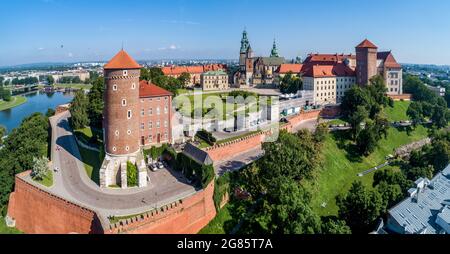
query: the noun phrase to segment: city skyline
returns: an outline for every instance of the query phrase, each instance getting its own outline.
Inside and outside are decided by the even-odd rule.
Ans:
[[[0,43],[0,66],[6,66],[44,62],[107,61],[123,44],[125,49],[138,60],[171,59],[238,59],[239,44],[242,31],[246,28],[252,47],[257,55],[269,55],[273,40],[276,39],[280,55],[290,58],[298,56],[304,58],[309,53],[352,53],[355,45],[365,38],[370,39],[382,49],[395,51],[398,62],[406,63],[449,65],[450,51],[444,49],[450,42],[450,36],[434,32],[443,30],[450,25],[450,19],[444,14],[450,3],[441,1],[425,2],[419,1],[382,1],[363,3],[354,0],[338,1],[320,1],[313,3],[302,1],[284,1],[277,3],[270,1],[257,5],[252,1],[178,1],[174,4],[158,1],[137,1],[124,5],[117,1],[107,5],[105,1],[80,1],[36,0],[28,1],[1,2],[2,9],[7,10],[0,18],[0,23],[4,24],[0,29],[3,39]]]

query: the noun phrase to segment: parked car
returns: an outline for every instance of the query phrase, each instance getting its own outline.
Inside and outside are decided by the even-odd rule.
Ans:
[[[159,169],[163,169],[164,167],[163,163],[159,162],[156,163],[156,164],[158,168]]]
[[[156,164],[157,163],[153,163],[150,165],[150,169],[154,172],[159,170],[159,169]]]

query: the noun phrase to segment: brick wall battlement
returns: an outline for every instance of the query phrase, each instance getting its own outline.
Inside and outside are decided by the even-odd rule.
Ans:
[[[92,210],[55,195],[26,181],[22,177],[31,173],[27,171],[15,176],[15,190],[10,195],[10,199],[8,209],[8,216],[12,218],[16,223],[16,228],[26,233],[36,234],[51,233],[59,234],[78,233],[88,234],[89,233],[101,233],[103,230],[96,213]]]

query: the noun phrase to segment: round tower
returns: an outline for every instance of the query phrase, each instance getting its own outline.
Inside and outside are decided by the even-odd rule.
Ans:
[[[140,150],[139,137],[139,111],[140,107],[139,102],[139,79],[141,66],[122,49],[114,58],[104,66],[104,70],[105,84],[103,121],[105,148],[105,152],[111,156],[119,156],[132,155],[136,153]]]

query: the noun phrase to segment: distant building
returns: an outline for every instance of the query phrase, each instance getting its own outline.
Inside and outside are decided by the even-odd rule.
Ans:
[[[229,81],[228,75],[227,73],[221,70],[217,71],[209,71],[201,74],[201,83],[200,81],[201,86],[204,91],[213,90],[225,90],[229,89],[229,84],[228,79]]]
[[[190,80],[185,84],[189,87],[196,86],[194,85],[199,85],[201,81],[201,74],[210,71],[218,71],[220,70],[225,71],[227,70],[227,66],[223,64],[210,64],[208,65],[183,66],[178,66],[162,67],[161,69],[164,75],[176,78],[178,78],[181,74],[186,73],[190,74]]]
[[[426,86],[429,90],[433,92],[437,95],[443,97],[444,97],[446,92],[446,88],[439,86],[435,87],[437,86],[431,86],[426,84]]]
[[[415,183],[415,188],[411,188],[408,192],[410,196],[392,208],[388,212],[388,217],[386,223],[381,227],[377,229],[376,233],[416,234],[450,234],[450,164],[443,171],[439,173],[431,180],[424,178],[418,179]]]

